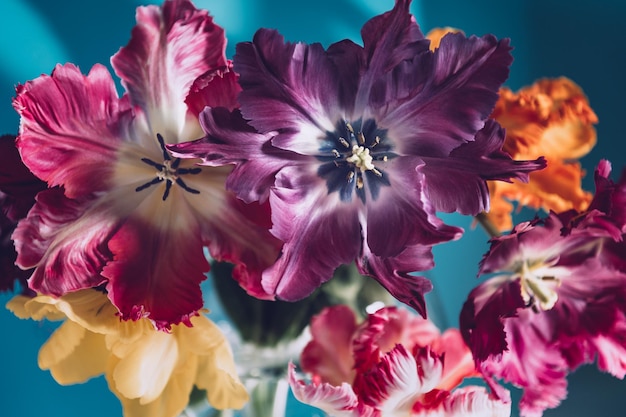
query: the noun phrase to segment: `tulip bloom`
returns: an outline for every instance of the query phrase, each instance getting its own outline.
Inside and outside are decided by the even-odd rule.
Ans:
[[[464,343],[458,330],[450,329],[442,334],[431,322],[402,309],[391,307],[381,309],[367,317],[364,323],[357,325],[354,313],[345,306],[329,307],[311,322],[312,340],[302,353],[301,361],[303,369],[312,375],[312,384],[297,379],[294,366],[290,368],[290,383],[296,397],[301,401],[322,409],[331,416],[370,416],[375,417],[444,416],[448,417],[487,416],[510,416],[510,402],[498,400],[482,387],[472,386],[457,388],[464,377],[476,376],[471,353]]]
[[[626,374],[626,249],[623,239],[626,228],[626,175],[616,184],[609,179],[610,165],[603,160],[596,171],[596,194],[587,212],[569,211],[517,225],[510,234],[493,239],[490,249],[482,261],[479,274],[496,274],[471,291],[461,313],[461,329],[481,371],[496,389],[495,377],[525,389],[519,407],[524,416],[540,416],[545,409],[556,407],[566,395],[566,375],[582,364],[597,361],[599,368],[622,379]]]
[[[22,119],[17,143],[24,162],[32,172],[53,188],[39,193],[35,206],[19,225],[14,235],[20,268],[35,268],[28,284],[36,292],[57,296],[81,289],[102,286],[124,319],[150,318],[159,329],[183,322],[190,325],[189,319],[203,306],[200,284],[209,268],[203,249],[207,245],[213,258],[234,262],[236,278],[241,282],[259,282],[254,277],[274,261],[278,252],[275,239],[252,219],[264,217],[253,207],[244,205],[223,188],[229,169],[199,167],[192,161],[172,157],[165,145],[199,138],[203,135],[197,115],[206,104],[234,108],[239,87],[226,59],[224,32],[205,11],[198,10],[187,0],[166,0],[162,7],[150,6],[137,8],[137,21],[130,42],[113,56],[111,63],[127,92],[119,99],[114,82],[104,65],[95,65],[86,77],[72,64],[58,65],[51,76],[44,75],[18,87],[14,105]],[[247,284],[248,291],[262,295],[266,293]]]
[[[468,38],[459,33],[445,36],[434,53],[409,12],[410,0],[397,0],[393,9],[368,21],[362,29],[363,47],[346,39],[325,49],[319,44],[288,43],[275,30],[259,29],[252,42],[238,44],[233,67],[241,76],[240,113],[216,108],[204,111],[201,120],[207,135],[203,140],[172,146],[177,157],[202,157],[204,165],[235,165],[227,184],[243,201],[269,201],[272,214],[272,234],[284,243],[279,261],[263,273],[262,286],[268,292],[288,301],[303,298],[332,276],[338,266],[356,261],[360,273],[373,276],[396,298],[425,314],[423,294],[433,287],[427,279],[409,274],[433,267],[431,246],[461,237],[462,229],[445,225],[435,214],[439,211],[473,215],[490,208],[486,180],[526,179],[527,172],[543,167],[542,161],[515,162],[500,150],[504,137],[499,125],[487,119],[496,102],[498,89],[507,77],[512,58],[508,41],[489,36]]]
[[[511,216],[513,208],[511,201],[517,201],[520,205],[550,211],[562,212],[571,209],[581,211],[586,209],[593,196],[581,188],[581,180],[584,174],[580,164],[575,161],[588,153],[596,143],[596,132],[594,126],[598,120],[581,88],[569,79],[563,77],[555,79],[543,79],[515,93],[505,87],[501,89],[500,96],[492,115],[506,130],[506,137],[503,149],[516,159],[523,159],[544,156],[548,162],[547,168],[530,174],[530,181],[526,183],[515,181],[510,183],[490,182],[489,186],[493,202],[487,217],[500,231],[509,230],[513,227]]]

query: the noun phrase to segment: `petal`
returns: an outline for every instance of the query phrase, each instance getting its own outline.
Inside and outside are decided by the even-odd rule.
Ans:
[[[334,386],[338,386],[345,382],[351,383],[354,377],[353,367],[354,363],[352,356],[352,339],[357,326],[355,313],[347,306],[340,305],[327,308],[311,320],[310,327],[312,339],[302,351],[300,361],[302,369],[319,377],[322,381]]]
[[[70,320],[80,325],[90,332],[102,334],[116,334],[121,323],[118,314],[118,310],[113,306],[105,293],[100,290],[95,290],[91,288],[68,293],[54,301],[54,306]],[[46,300],[42,296],[36,299]]]
[[[231,61],[227,66],[214,69],[196,78],[185,100],[190,113],[197,116],[203,111],[206,106],[213,107],[224,107],[230,111],[240,106],[239,105],[237,97],[241,90],[241,88],[238,83],[238,75],[233,71]]]
[[[112,380],[115,384],[115,388],[123,396],[130,399],[138,399],[144,404],[153,401],[162,394],[168,382],[175,371],[179,358],[179,351],[176,337],[172,334],[154,330],[144,334],[141,339],[132,345],[126,355],[119,360],[112,371]]]
[[[189,0],[173,0],[164,2],[162,7],[152,6],[138,7],[136,15],[137,24],[133,29],[131,39],[128,44],[112,57],[111,63],[129,94],[133,104],[140,107],[147,114],[152,132],[161,132],[165,137],[168,132],[178,136],[184,129],[188,110],[185,100],[194,81],[200,76],[213,69],[226,66],[225,49],[226,43],[223,29],[214,24],[207,11],[196,9]],[[191,114],[190,119],[196,119],[198,114]]]
[[[195,384],[198,388],[206,390],[209,403],[217,409],[242,408],[249,398],[245,388],[238,377],[231,349],[220,329],[204,316],[192,318],[193,328],[179,327],[176,331],[180,331],[181,345],[199,355],[198,367],[196,375]]]
[[[598,210],[608,215],[622,232],[626,229],[626,199],[626,172],[623,171],[617,183],[610,179],[611,167],[610,161],[605,160],[601,160],[598,165],[594,173],[594,178],[596,190],[594,197],[587,210],[590,212],[593,210]]]
[[[7,304],[6,307],[18,317],[22,319],[26,319],[28,318],[39,321],[44,319],[54,321],[64,320],[67,317],[63,313],[59,311],[57,307],[58,299],[47,296],[39,296],[33,297],[22,295],[17,295],[10,300]]]
[[[282,254],[275,264],[263,274],[263,285],[268,293],[274,293],[279,297],[288,301],[294,301],[308,295],[321,284],[331,278],[334,270],[341,264],[349,263],[356,258],[361,244],[361,234],[355,206],[342,203],[336,193],[328,195],[325,184],[313,173],[304,175],[295,167],[286,167],[277,174],[275,187],[270,195],[270,204],[272,208],[272,233],[284,243]]]
[[[362,379],[355,383],[355,390],[362,401],[380,410],[383,415],[402,415],[412,408],[418,398],[434,389],[440,379],[442,370],[442,364],[439,359],[427,350],[423,350],[418,354],[417,358],[408,353],[402,345],[398,345],[381,358],[380,362],[369,372],[362,375]]]
[[[508,40],[497,40],[491,35],[467,38],[459,32],[446,36],[432,55],[425,54],[411,62],[404,63],[396,77],[389,77],[386,87],[388,98],[377,119],[383,127],[389,127],[389,136],[398,146],[399,153],[423,156],[440,157],[448,154],[463,143],[473,141],[476,134],[483,126],[497,100],[499,87],[507,78],[512,57]],[[406,74],[421,74],[407,78]]]
[[[445,400],[441,406],[443,410],[445,417],[507,417],[511,415],[511,402],[503,401],[496,398],[490,394],[482,387],[469,386],[454,391]],[[435,409],[432,414],[436,414]]]
[[[22,288],[22,291],[28,291],[27,280],[32,271],[24,271],[15,265],[17,254],[11,236],[16,226],[16,223],[6,218],[2,210],[4,203],[8,197],[0,192],[0,292],[9,291],[13,291],[18,288]]]
[[[426,178],[425,185],[425,191],[429,200],[437,211],[450,212],[459,212],[466,215],[475,215],[483,211],[489,211],[489,195],[486,180],[508,181],[512,178],[527,182],[529,172],[544,168],[546,164],[542,158],[532,161],[514,161],[506,154],[500,150],[504,140],[504,130],[496,123],[488,120],[484,128],[478,132],[473,142],[466,143],[453,150],[447,158],[423,158],[426,163],[423,169]]]
[[[555,408],[567,396],[567,363],[556,348],[541,333],[540,323],[533,325],[531,315],[536,314],[531,311],[524,309],[522,318],[507,319],[507,342],[510,350],[503,353],[500,359],[488,359],[478,367],[484,375],[500,378],[524,389],[519,407],[522,415],[540,415],[547,408]]]
[[[444,359],[443,375],[441,380],[436,389],[447,391],[451,391],[460,384],[466,378],[479,376],[473,359],[472,352],[465,343],[461,332],[457,329],[448,329],[443,334],[432,346],[433,351],[438,354],[443,355]]]
[[[280,148],[309,155],[317,153],[320,145],[319,140],[324,139],[326,131],[332,131],[341,114],[338,101],[340,90],[340,83],[334,70],[335,66],[320,44],[285,43],[283,37],[274,30],[260,29],[255,35],[252,43],[248,42],[238,44],[234,60],[234,68],[240,75],[240,83],[243,89],[239,97],[243,116],[261,133],[277,131],[277,135],[272,141],[273,145]]]
[[[161,394],[154,401],[147,402],[140,399],[130,399],[121,394],[115,387],[114,381],[110,378],[109,374],[106,375],[110,390],[120,399],[125,417],[158,417],[175,416],[180,415],[187,406],[189,402],[189,396],[193,388],[193,380],[197,365],[197,357],[191,356],[184,363],[177,367],[173,375],[171,376]],[[113,366],[116,366],[118,361],[114,359]]]
[[[572,209],[579,211],[585,210],[589,205],[592,195],[581,188],[582,180],[584,173],[580,164],[576,163],[563,163],[557,160],[549,160],[547,167],[540,171],[530,172],[528,184],[515,181],[509,183],[493,182],[489,183],[491,207],[487,217],[502,231],[511,229],[512,225],[511,214],[514,207],[507,201],[517,201],[519,205],[547,211],[562,212]]]
[[[522,297],[519,281],[510,282],[506,276],[502,276],[489,279],[472,290],[462,308],[460,319],[460,326],[465,342],[469,346],[476,361],[481,362],[492,356],[497,357],[508,348],[504,326],[505,318],[515,316],[518,308],[524,308],[526,304]]]
[[[227,188],[233,191],[242,199],[247,202],[258,201],[265,201],[269,196],[269,189],[273,185],[276,173],[283,167],[294,163],[299,158],[296,154],[275,148],[270,145],[271,134],[259,134],[250,127],[238,111],[228,112],[224,107],[205,110],[200,116],[200,122],[208,137],[196,141],[181,143],[170,148],[177,157],[190,158],[202,158],[202,165],[217,166],[232,164],[236,166],[227,179]]]
[[[158,226],[148,222],[142,216],[133,216],[125,221],[108,242],[108,247],[112,254],[112,260],[102,269],[102,275],[108,279],[107,288],[110,299],[119,310],[123,318],[135,320],[147,316],[159,328],[168,328],[172,324],[188,321],[203,305],[200,284],[206,278],[205,274],[210,268],[202,250],[203,244],[197,230],[179,230],[173,227],[163,229]],[[172,213],[165,210],[158,213],[166,217]],[[175,213],[180,216],[192,215],[181,211]]]
[[[95,207],[92,198],[70,199],[65,196],[62,189],[56,188],[40,192],[37,197],[37,202],[26,218],[20,222],[13,236],[18,254],[17,264],[24,269],[36,267],[29,282],[31,288],[39,292],[59,296],[71,291],[98,286],[104,282],[104,278],[99,274],[110,253],[106,246],[107,239],[112,234],[116,224],[104,207]]]
[[[13,223],[25,217],[28,211],[35,204],[35,195],[46,188],[46,184],[33,175],[23,163],[16,146],[15,136],[11,135],[1,135],[0,141],[0,216],[4,216]],[[6,230],[4,225],[0,223],[2,234]]]
[[[383,307],[374,313],[368,315],[365,322],[359,328],[353,338],[353,346],[355,361],[355,368],[363,373],[380,361],[380,356],[385,354],[394,349],[396,345],[401,344],[411,353],[415,349],[429,346],[439,338],[440,334],[439,329],[430,321],[418,316],[404,308],[394,307]]]
[[[295,397],[300,401],[306,404],[319,408],[332,416],[341,417],[354,417],[368,415],[357,411],[358,400],[350,385],[344,382],[339,386],[334,386],[328,383],[318,384],[306,384],[302,381],[298,380],[295,370],[295,365],[289,364],[289,383]]]
[[[381,188],[379,197],[373,201],[367,203],[367,225],[364,233],[369,248],[374,254],[383,258],[397,256],[403,250],[412,245],[431,245],[459,238],[463,229],[445,225],[440,219],[436,217],[434,209],[423,192],[423,186],[427,180],[421,171],[422,165],[421,160],[410,157],[400,157],[393,159],[387,170],[391,182],[391,186]],[[408,272],[418,271],[419,260],[415,260],[416,266]]]
[[[57,329],[39,351],[38,364],[40,368],[44,370],[49,369],[55,380],[62,385],[81,383],[105,372],[109,355],[103,335],[91,332],[74,322],[69,320]]]
[[[434,267],[434,263],[431,246],[417,245],[409,246],[398,255],[394,257],[381,257],[371,253],[368,247],[364,246],[361,255],[357,260],[357,267],[360,273],[371,276],[377,280],[392,296],[411,307],[424,317],[426,317],[426,310],[424,294],[432,290],[432,282],[424,277],[411,275],[412,271],[426,270]]]
[[[619,329],[615,329],[609,335],[600,335],[594,338],[592,342],[597,350],[598,354],[598,367],[601,371],[608,372],[618,378],[623,379],[626,375],[626,347],[623,342],[625,335],[624,323],[622,322]]]
[[[235,265],[232,276],[248,294],[260,299],[273,299],[273,294],[266,292],[262,284],[262,273],[274,263],[278,256],[282,243],[269,232],[270,225],[270,213],[269,204],[260,205],[256,203],[247,204],[227,193],[225,207],[213,216],[210,221],[204,220],[203,239],[212,258],[219,261],[226,261]]]
[[[391,11],[375,17],[366,22],[361,31],[364,46],[363,55],[366,61],[359,67],[353,67],[353,78],[362,74],[356,99],[355,112],[360,113],[368,104],[376,108],[384,106],[387,98],[384,93],[384,79],[389,76],[393,77],[391,69],[396,67],[402,62],[411,60],[427,51],[429,43],[424,37],[413,17],[409,12],[410,0],[398,0]]]
[[[20,132],[17,143],[24,162],[33,173],[52,186],[63,185],[67,196],[72,198],[107,189],[112,174],[113,164],[120,139],[126,135],[127,119],[127,102],[118,100],[114,83],[107,69],[101,65],[95,65],[87,76],[83,76],[76,66],[69,64],[63,66],[57,65],[51,76],[44,75],[19,87],[13,105],[21,117]]]
[[[596,143],[596,133],[593,125],[598,122],[598,118],[590,107],[588,101],[580,87],[565,77],[539,80],[532,85],[521,89],[515,93],[504,87],[501,91],[499,99],[492,115],[507,131],[505,150],[516,158],[534,158],[542,155],[551,160],[570,160],[579,158],[587,154]]]

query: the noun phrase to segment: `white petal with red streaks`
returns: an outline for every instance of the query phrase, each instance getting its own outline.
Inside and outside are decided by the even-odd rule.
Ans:
[[[188,123],[195,125],[200,133],[197,123],[197,114],[189,115],[185,100],[194,81],[209,70],[226,66],[225,52],[225,39],[223,29],[216,25],[206,11],[196,9],[189,0],[167,0],[161,8],[153,5],[137,8],[137,24],[133,30],[130,42],[112,58],[111,63],[130,95],[131,101],[147,114],[151,132],[177,136],[187,136]],[[184,137],[185,140],[198,138],[200,134],[196,137]]]

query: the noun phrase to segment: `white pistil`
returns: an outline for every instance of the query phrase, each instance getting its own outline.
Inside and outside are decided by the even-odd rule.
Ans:
[[[165,160],[163,163],[164,168],[161,170],[157,171],[156,175],[159,179],[164,180],[169,180],[173,182],[177,180],[178,176],[176,174],[176,170],[171,168],[171,162],[173,162],[169,160]]]
[[[363,146],[354,145],[352,149],[352,155],[346,158],[346,162],[352,163],[362,171],[360,172],[364,172],[368,170],[374,170],[373,159],[368,148],[364,148]]]
[[[560,280],[553,276],[547,276],[543,274],[551,266],[540,262],[529,264],[526,260],[518,272],[520,278],[521,294],[524,300],[528,304],[533,303],[535,306],[544,311],[552,309],[558,300],[558,294],[556,290],[560,284]]]

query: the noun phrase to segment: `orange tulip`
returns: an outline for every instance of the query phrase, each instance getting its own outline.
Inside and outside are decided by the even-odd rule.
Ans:
[[[503,149],[515,159],[529,159],[544,156],[548,162],[547,169],[530,173],[530,181],[526,184],[515,181],[511,183],[490,183],[491,210],[486,216],[501,232],[512,227],[511,213],[513,209],[512,201],[517,201],[519,205],[547,211],[564,211],[569,209],[584,210],[591,199],[591,194],[581,189],[581,180],[584,174],[580,164],[574,161],[588,153],[596,143],[596,132],[594,126],[598,120],[581,88],[565,77],[554,79],[543,79],[515,93],[505,87],[501,89],[500,96],[492,116],[496,120],[506,129],[506,138]]]

